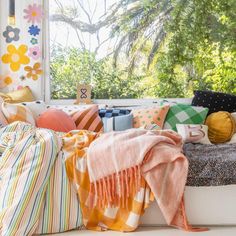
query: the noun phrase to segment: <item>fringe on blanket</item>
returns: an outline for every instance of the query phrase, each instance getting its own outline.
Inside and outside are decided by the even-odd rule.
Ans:
[[[136,165],[136,166],[123,170],[119,172],[103,178],[97,181],[90,184],[90,192],[93,194],[90,198],[90,202],[89,206],[92,208],[97,206],[100,207],[117,207],[128,208],[128,201],[130,197],[134,197],[135,194],[140,190],[142,177],[141,174],[141,165]]]

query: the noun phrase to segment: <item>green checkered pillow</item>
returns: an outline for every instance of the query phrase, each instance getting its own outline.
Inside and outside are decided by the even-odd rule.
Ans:
[[[169,110],[165,120],[164,127],[163,129],[171,129],[175,131],[177,131],[176,124],[202,124],[204,123],[208,112],[208,108],[194,106],[182,104],[175,104],[177,105],[172,105]]]

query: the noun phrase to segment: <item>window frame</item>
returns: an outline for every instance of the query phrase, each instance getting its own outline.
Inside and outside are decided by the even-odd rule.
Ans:
[[[42,60],[44,71],[42,84],[43,92],[42,96],[43,96],[45,102],[50,105],[74,105],[77,99],[51,99],[51,95],[50,74],[50,25],[49,14],[50,16],[49,1],[51,0],[42,0],[43,7],[45,16],[42,25],[43,29],[42,42],[42,49],[43,53]],[[110,107],[125,107],[145,105],[153,105],[158,104],[161,100],[165,99],[169,101],[175,101],[187,104],[191,103],[191,98],[151,98],[149,99],[92,99],[93,103],[98,104],[104,104]]]

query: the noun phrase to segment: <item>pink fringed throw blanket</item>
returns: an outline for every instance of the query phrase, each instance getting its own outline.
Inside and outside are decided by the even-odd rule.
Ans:
[[[92,205],[109,206],[114,206],[127,207],[127,200],[129,196],[133,196],[140,188],[141,178],[144,178],[150,187],[161,210],[168,224],[180,228],[190,231],[197,231],[206,229],[193,229],[187,222],[184,206],[183,195],[187,177],[188,169],[188,160],[182,153],[182,139],[177,133],[170,131],[149,131],[134,129],[123,132],[112,132],[103,135],[92,143],[88,150],[87,156],[89,177],[91,182],[90,191],[96,194],[97,200],[93,199]]]

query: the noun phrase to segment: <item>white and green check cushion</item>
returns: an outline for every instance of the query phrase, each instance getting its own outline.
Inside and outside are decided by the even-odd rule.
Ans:
[[[171,106],[166,117],[164,125],[164,129],[173,129],[171,130],[177,131],[176,124],[203,124],[205,121],[206,117],[208,113],[208,108],[194,106],[183,104],[177,104]]]

